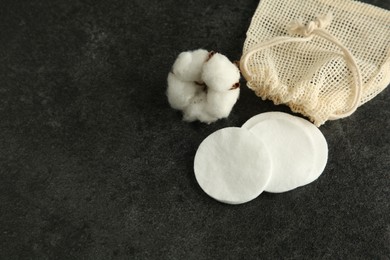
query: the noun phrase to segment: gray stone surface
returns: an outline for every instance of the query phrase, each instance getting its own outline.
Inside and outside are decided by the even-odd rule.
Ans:
[[[167,74],[176,56],[181,51],[202,48],[217,50],[232,59],[239,59],[246,31],[259,1],[205,1],[139,1],[6,1],[2,2],[0,18],[0,259],[7,259],[331,259],[388,259],[390,255],[389,189],[390,185],[390,93],[388,88],[348,118],[327,123],[320,128],[329,143],[329,162],[322,176],[314,183],[284,194],[263,194],[252,202],[238,206],[223,205],[208,197],[196,183],[192,167],[194,154],[201,141],[212,132],[227,126],[240,126],[253,115],[268,111],[290,111],[287,107],[262,101],[244,86],[238,102],[229,118],[210,125],[182,122],[180,114],[170,108],[164,93]],[[390,2],[386,1],[367,1],[390,10]]]

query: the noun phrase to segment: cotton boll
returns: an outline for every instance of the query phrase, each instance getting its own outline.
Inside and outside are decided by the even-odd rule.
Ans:
[[[227,117],[230,113],[239,96],[239,83],[240,74],[238,68],[223,55],[201,49],[193,51],[182,52],[176,60],[172,68],[172,72],[168,76],[168,85],[167,92],[168,100],[173,108],[183,111],[183,120],[190,122],[197,120],[209,124],[221,118]]]
[[[183,111],[183,120],[188,122],[192,122],[198,120],[199,115],[202,114],[205,108],[207,97],[205,92],[201,93],[199,93],[191,99],[189,104]]]
[[[210,57],[210,58],[203,66],[202,72],[201,76],[204,83],[211,89],[215,91],[226,91],[232,88],[238,82],[240,78],[240,74],[239,70],[236,65],[234,65],[226,56],[216,53]]]
[[[210,115],[212,115],[218,118],[219,119],[228,117],[231,111],[239,96],[240,90],[241,89],[237,88],[235,89],[234,89],[222,92],[212,90],[208,90],[207,97],[207,104],[206,109]]]
[[[219,119],[218,118],[212,115],[210,115],[207,109],[207,96],[206,92],[201,92],[196,95],[196,96],[192,98],[189,105],[184,109],[183,114],[183,120],[188,122],[192,122],[198,120],[202,122],[210,124],[210,123],[214,122]]]
[[[205,62],[208,58],[209,52],[203,49],[199,49],[194,51],[189,51],[180,53],[173,65],[172,70],[175,75],[180,79],[184,81],[194,81],[202,83],[203,82],[201,78],[202,67]]]
[[[239,96],[240,89],[234,89],[229,91],[221,92],[210,90],[204,92],[198,93],[191,101],[189,105],[184,109],[184,113],[183,120],[190,122],[197,120],[209,124],[216,121],[216,120],[228,117],[231,111]]]
[[[201,86],[200,86],[193,82],[188,82],[180,80],[175,74],[169,72],[167,80],[168,85],[166,93],[168,98],[168,102],[170,103],[171,107],[175,109],[182,110],[189,105],[191,100],[197,93],[197,92],[201,91]]]

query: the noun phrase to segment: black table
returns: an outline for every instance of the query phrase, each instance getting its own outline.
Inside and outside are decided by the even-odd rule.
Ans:
[[[235,206],[221,204],[207,196],[196,183],[193,171],[193,157],[200,142],[216,130],[230,126],[240,126],[253,115],[268,111],[292,112],[285,106],[276,106],[255,96],[242,81],[241,97],[228,118],[209,125],[182,122],[180,113],[170,108],[165,95],[166,77],[175,58],[181,51],[202,48],[219,51],[233,60],[239,59],[247,28],[258,4],[258,0],[238,1],[138,1],[10,1],[2,1],[0,26],[0,259],[110,259],[116,257],[124,259],[388,259],[390,255],[390,177],[390,88],[386,89],[348,118],[329,122],[320,127],[329,144],[329,160],[323,175],[314,183],[283,194],[265,193],[251,203]],[[390,1],[365,1],[390,10]]]

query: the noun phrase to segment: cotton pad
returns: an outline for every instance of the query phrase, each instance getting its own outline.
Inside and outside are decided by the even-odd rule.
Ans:
[[[317,127],[305,120],[285,113],[274,112],[257,115],[246,122],[242,127],[250,130],[253,133],[265,144],[270,151],[271,157],[274,165],[271,179],[265,190],[269,192],[285,192],[310,183],[318,178],[324,170],[328,156],[328,150],[326,141],[324,137]]]
[[[267,185],[271,175],[272,165],[269,154],[263,142],[257,139],[251,132],[246,129],[233,127],[228,127],[217,131],[208,136],[200,145],[196,153],[194,161],[194,170],[197,181],[203,190],[210,196],[218,201],[230,204],[239,204],[247,202],[255,198],[262,193]]]

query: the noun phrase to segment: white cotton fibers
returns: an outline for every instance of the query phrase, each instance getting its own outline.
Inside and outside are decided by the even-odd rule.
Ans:
[[[205,123],[211,123],[217,120],[218,119],[217,117],[210,114],[209,113],[206,107],[207,107],[208,102],[207,101],[208,96],[205,92],[201,92],[192,98],[188,106],[184,108],[183,113],[183,120],[189,122],[195,121],[198,120]]]
[[[175,74],[169,72],[167,80],[168,82],[167,92],[168,102],[170,103],[171,107],[178,110],[182,110],[190,104],[192,98],[199,92],[203,92],[200,87],[195,82],[187,81],[183,81],[178,78]]]
[[[196,50],[184,52],[180,53],[173,65],[172,70],[175,75],[179,78],[184,81],[196,81],[202,83],[201,77],[202,67],[208,58],[209,54],[208,50],[201,49]]]
[[[230,62],[228,58],[221,54],[200,49],[199,50],[184,52],[180,53],[173,65],[172,70],[169,74],[167,79],[168,83],[167,92],[168,101],[172,108],[183,111],[183,120],[190,122],[198,120],[205,123],[212,123],[219,119],[228,117],[239,96],[239,85],[240,74],[237,66]]]
[[[208,112],[218,118],[227,118],[230,113],[239,96],[240,90],[239,88],[235,89],[234,89],[222,92],[218,91],[210,90],[208,90],[207,99],[207,108]]]
[[[238,88],[234,85],[239,82],[240,74],[239,70],[236,65],[229,61],[227,57],[219,53],[215,53],[215,54],[211,56],[209,60],[204,64],[202,72],[202,79],[209,88],[215,91],[227,91],[233,88]]]
[[[184,108],[183,113],[183,120],[190,122],[197,120],[206,123],[210,123],[214,122],[219,119],[228,117],[232,109],[238,98],[239,94],[239,89],[235,89],[223,92],[208,90],[207,93],[200,93],[194,96],[187,107]]]

